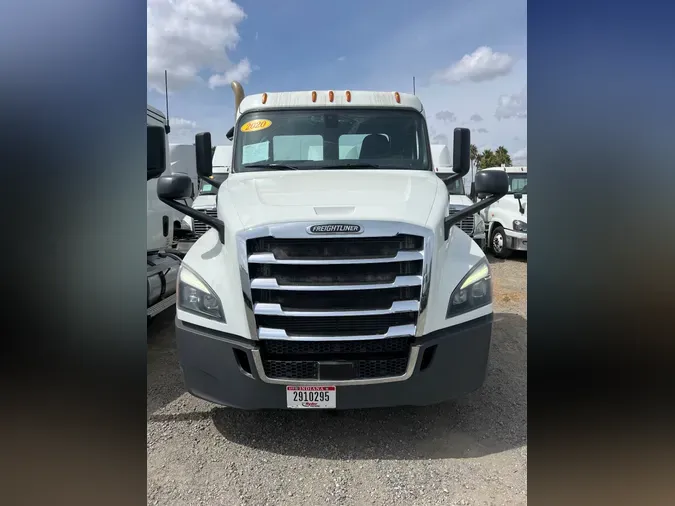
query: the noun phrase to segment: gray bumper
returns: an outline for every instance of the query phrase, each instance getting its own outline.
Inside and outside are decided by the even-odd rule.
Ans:
[[[506,247],[512,250],[523,251],[527,251],[527,233],[512,231],[514,230],[505,230],[506,240]]]
[[[413,344],[417,352],[410,355],[414,362],[409,363],[410,377],[398,381],[344,385],[334,381],[315,382],[319,385],[337,385],[337,409],[345,409],[434,404],[459,397],[479,388],[484,382],[489,353],[493,316],[489,315],[455,327],[438,331],[418,339]],[[292,380],[280,384],[270,383],[254,363],[260,351],[256,342],[198,327],[176,320],[176,334],[179,359],[186,388],[193,395],[217,404],[249,410],[264,409],[287,409],[285,385],[298,384]]]

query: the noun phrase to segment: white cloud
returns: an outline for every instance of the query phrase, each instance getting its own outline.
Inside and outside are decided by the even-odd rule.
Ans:
[[[244,59],[234,66],[222,74],[215,74],[210,77],[208,84],[211,89],[222,86],[229,86],[232,81],[237,81],[246,82],[248,77],[252,71],[252,68],[248,59]]]
[[[483,121],[483,118],[478,114],[473,114],[470,118],[471,121],[475,122],[479,122]]]
[[[494,115],[498,120],[512,118],[527,118],[527,89],[523,88],[522,92],[510,95],[501,95],[498,100],[498,105]]]
[[[438,134],[433,136],[431,144],[440,144],[448,146],[450,145],[449,139],[447,135],[445,134]]]
[[[453,122],[457,120],[456,115],[452,112],[445,110],[441,110],[443,111],[440,111],[435,114],[435,118],[439,120],[445,122]]]
[[[472,53],[464,55],[460,60],[441,72],[437,73],[435,77],[440,81],[452,84],[468,81],[477,83],[494,79],[498,77],[508,75],[511,71],[515,63],[515,59],[507,53],[494,52],[490,47],[485,46],[481,46]]]
[[[512,154],[511,157],[513,165],[527,165],[527,147],[524,148],[519,150]]]
[[[178,117],[171,117],[170,122],[172,129],[195,129],[197,126],[197,122]]]
[[[200,71],[210,73],[217,81],[229,72],[243,77],[247,67],[250,74],[250,65],[246,59],[234,66],[226,52],[235,49],[240,39],[237,26],[246,16],[242,8],[232,0],[147,0],[147,68],[148,88],[164,92],[164,71],[168,70],[170,90],[177,90],[202,81],[199,75]]]
[[[477,131],[479,133],[488,133],[488,130],[484,128],[478,128]]]
[[[341,62],[346,60],[346,56],[341,56],[337,58],[338,59],[336,60]]]

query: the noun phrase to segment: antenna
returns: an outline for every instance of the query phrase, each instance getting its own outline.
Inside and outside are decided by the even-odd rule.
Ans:
[[[413,92],[414,96],[416,94],[415,83],[415,76],[413,76]]]
[[[166,111],[166,124],[165,129],[167,134],[170,133],[170,128],[169,109],[168,88],[168,74],[166,69],[165,71],[165,89]]]

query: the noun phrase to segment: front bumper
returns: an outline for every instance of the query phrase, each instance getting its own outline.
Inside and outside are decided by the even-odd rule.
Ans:
[[[506,247],[512,250],[523,251],[527,251],[527,232],[519,232],[511,230],[505,230],[506,240]]]
[[[464,324],[435,332],[417,339],[412,346],[418,349],[410,355],[414,360],[409,366],[410,375],[390,382],[367,382],[346,385],[336,381],[319,381],[311,384],[337,386],[337,409],[347,409],[434,404],[459,397],[481,387],[485,378],[490,346],[493,316],[489,315]],[[220,405],[250,410],[263,409],[286,409],[286,385],[300,384],[289,379],[281,384],[269,382],[255,361],[259,351],[257,343],[234,335],[209,330],[176,320],[176,334],[179,360],[186,388],[192,395]]]

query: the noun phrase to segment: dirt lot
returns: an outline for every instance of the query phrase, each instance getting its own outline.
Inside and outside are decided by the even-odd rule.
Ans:
[[[484,388],[456,402],[431,407],[368,410],[344,412],[245,412],[217,407],[188,395],[183,387],[175,351],[172,314],[166,314],[152,324],[148,331],[147,432],[148,504],[175,505],[295,505],[312,506],[320,504],[362,505],[451,505],[519,505],[527,503],[527,362],[527,258],[516,254],[507,261],[491,259],[495,289],[495,320],[489,371]]]

